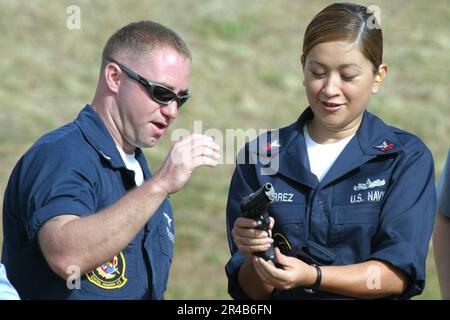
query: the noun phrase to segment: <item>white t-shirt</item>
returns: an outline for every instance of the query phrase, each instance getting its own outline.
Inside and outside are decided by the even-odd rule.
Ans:
[[[12,286],[7,277],[6,271],[3,264],[0,263],[0,300],[20,300],[20,298],[17,292],[13,286]]]
[[[303,129],[306,143],[309,160],[310,165],[312,173],[316,175],[319,181],[319,182],[323,179],[338,157],[345,147],[355,134],[345,138],[337,142],[328,144],[318,144],[309,136],[306,124]]]
[[[117,145],[116,146],[124,162],[127,169],[135,172],[135,182],[137,187],[141,186],[144,182],[144,178],[143,171],[139,163],[136,159],[135,157],[135,153],[131,154],[128,154],[123,151],[122,148]]]

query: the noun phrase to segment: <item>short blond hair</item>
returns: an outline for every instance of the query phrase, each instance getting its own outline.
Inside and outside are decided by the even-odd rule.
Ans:
[[[115,58],[116,55],[123,52],[136,56],[140,56],[151,53],[154,48],[168,47],[173,49],[186,58],[191,60],[191,54],[186,44],[179,35],[172,30],[158,23],[151,21],[141,21],[128,24],[117,31],[109,38],[103,50],[102,57],[102,70],[108,62],[108,58]]]

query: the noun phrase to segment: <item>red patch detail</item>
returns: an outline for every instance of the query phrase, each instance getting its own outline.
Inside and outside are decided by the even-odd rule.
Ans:
[[[386,151],[392,150],[394,148],[394,144],[391,143],[387,145],[380,149],[380,150],[385,152]]]

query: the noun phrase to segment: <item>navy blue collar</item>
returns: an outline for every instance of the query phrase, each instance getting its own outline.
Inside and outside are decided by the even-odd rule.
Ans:
[[[86,105],[79,114],[75,122],[82,132],[84,136],[89,143],[96,151],[112,168],[117,169],[126,168],[123,160],[118,151],[114,140],[104,123],[100,117],[91,105]],[[140,148],[136,148],[135,152],[135,156],[141,165],[145,176],[150,175],[146,170],[147,166],[142,164],[145,162],[143,153]]]
[[[402,146],[395,135],[393,129],[376,116],[367,111],[364,111],[362,122],[360,127],[336,161],[332,168],[321,182],[320,185],[324,186],[328,184],[352,170],[360,166],[366,162],[378,156],[383,156],[398,153],[402,151]],[[303,128],[307,122],[313,119],[314,115],[309,106],[300,116],[298,120],[290,126],[283,128],[278,132],[277,141],[278,148],[271,155],[271,161],[279,161],[278,173],[305,185],[312,188],[316,188],[319,184],[316,176],[311,173],[303,131]],[[273,132],[268,139],[272,144],[275,138]]]
[[[365,109],[363,116],[362,122],[355,136],[361,150],[365,155],[381,155],[397,153],[401,151],[402,147],[391,127],[387,125],[379,118]],[[314,115],[310,107],[308,107],[300,116],[296,123],[294,125],[301,135],[303,136],[303,128],[307,122],[313,119]]]

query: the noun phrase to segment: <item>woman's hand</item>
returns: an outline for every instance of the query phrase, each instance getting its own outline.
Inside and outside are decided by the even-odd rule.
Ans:
[[[271,222],[268,231],[256,229],[257,223],[255,220],[241,217],[235,220],[234,226],[231,233],[234,241],[239,250],[248,256],[249,256],[256,252],[260,252],[269,249],[274,240],[271,237],[271,231],[274,225],[274,219],[270,217]]]
[[[254,256],[253,259],[254,268],[261,279],[266,283],[278,289],[287,290],[298,286],[309,287],[314,284],[317,276],[315,267],[311,266],[296,258],[288,256],[282,254],[278,248],[275,248],[276,258],[277,263],[283,267],[278,269],[271,261],[265,261],[264,259]]]

